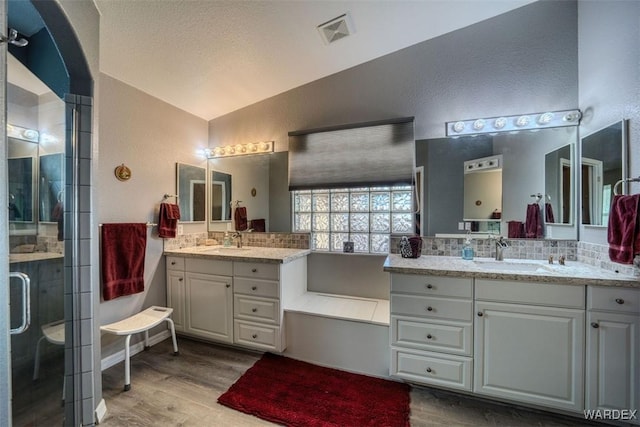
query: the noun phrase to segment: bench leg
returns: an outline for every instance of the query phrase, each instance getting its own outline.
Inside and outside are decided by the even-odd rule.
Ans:
[[[130,343],[131,335],[127,335],[125,341],[125,380],[124,391],[129,391],[131,387],[130,382]]]
[[[45,336],[42,336],[37,342],[36,349],[34,365],[34,369],[33,378],[34,381],[38,379],[39,378],[40,362],[41,343],[45,338]]]
[[[144,331],[145,336],[144,341],[144,349],[145,351],[149,350],[150,347],[149,342],[149,331],[148,329]]]
[[[179,354],[176,337],[175,330],[175,328],[173,320],[169,318],[165,320],[169,323],[171,331],[172,339],[173,343],[174,355],[178,355]]]

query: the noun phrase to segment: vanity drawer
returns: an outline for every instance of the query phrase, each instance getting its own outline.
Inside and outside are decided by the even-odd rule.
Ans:
[[[391,313],[396,314],[429,318],[455,320],[465,322],[471,322],[473,318],[473,302],[470,300],[464,300],[448,298],[428,297],[408,295],[391,294]]]
[[[234,262],[233,269],[234,276],[240,276],[254,278],[277,280],[279,279],[279,264],[257,263],[238,262]]]
[[[234,323],[234,331],[235,343],[263,349],[267,350],[282,351],[278,342],[280,331],[277,326],[260,325],[236,320]]]
[[[585,286],[547,283],[476,279],[475,294],[475,298],[478,300],[549,306],[554,307],[566,307],[584,309],[585,305]]]
[[[236,277],[234,280],[234,291],[237,293],[274,298],[279,298],[279,282],[256,279],[252,279],[240,277]]]
[[[278,300],[240,295],[236,294],[234,297],[234,317],[243,318],[256,321],[279,324],[279,314],[280,312]]]
[[[391,292],[413,293],[424,295],[469,298],[473,298],[473,286],[471,278],[463,278],[445,277],[422,275],[413,275],[399,274],[393,273],[391,281]]]
[[[166,259],[166,263],[167,269],[171,270],[175,270],[184,271],[185,267],[185,259],[182,257],[171,256],[167,256]]]
[[[471,356],[472,352],[472,340],[473,336],[472,327],[472,323],[444,322],[439,323],[433,322],[422,322],[412,318],[408,318],[393,316],[391,318],[391,343],[394,345],[419,349]]]
[[[211,259],[195,258],[186,258],[185,263],[185,269],[190,272],[228,276],[232,276],[233,271],[232,262],[228,261]]]
[[[612,287],[605,287],[589,286],[587,290],[587,308],[590,310],[600,310],[620,312],[625,312],[640,315],[640,289]]]
[[[468,357],[422,352],[416,352],[408,351],[392,348],[391,363],[391,375],[403,378],[407,380],[423,384],[440,386],[462,390],[471,391],[472,385],[472,359]]]

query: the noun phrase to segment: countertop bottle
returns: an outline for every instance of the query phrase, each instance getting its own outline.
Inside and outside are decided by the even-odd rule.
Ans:
[[[472,244],[472,240],[470,234],[471,233],[468,233],[462,250],[462,259],[467,260],[473,260],[474,252]]]

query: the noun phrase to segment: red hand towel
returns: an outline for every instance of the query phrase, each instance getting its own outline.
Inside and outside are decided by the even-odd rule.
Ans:
[[[525,238],[541,238],[543,233],[542,232],[542,224],[540,212],[540,205],[534,203],[527,206],[526,220],[525,225]]]
[[[247,212],[246,207],[236,207],[234,215],[235,223],[235,227],[236,231],[242,231],[247,230],[248,226],[247,216]]]
[[[101,238],[102,254],[101,252],[102,266],[103,299],[107,301],[122,296],[138,293],[144,291],[144,268],[147,233],[147,224],[124,224],[103,224]]]
[[[545,203],[545,221],[548,223],[555,223],[554,215],[553,210],[551,203]]]
[[[251,220],[251,224],[250,228],[255,232],[265,232],[266,230],[265,219],[253,219],[255,220]]]
[[[158,224],[158,232],[160,238],[175,238],[177,233],[177,223],[180,218],[180,210],[178,204],[161,203],[160,206]]]
[[[508,238],[519,238],[523,237],[522,231],[523,229],[523,223],[520,221],[508,221]]]
[[[633,264],[634,255],[640,253],[640,240],[638,211],[640,198],[640,195],[614,195],[609,217],[608,230],[609,256],[612,261],[624,264]]]

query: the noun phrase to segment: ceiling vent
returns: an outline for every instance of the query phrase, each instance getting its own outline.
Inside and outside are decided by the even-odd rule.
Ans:
[[[325,44],[329,44],[346,37],[354,33],[352,22],[349,15],[346,13],[320,25],[317,28]]]

